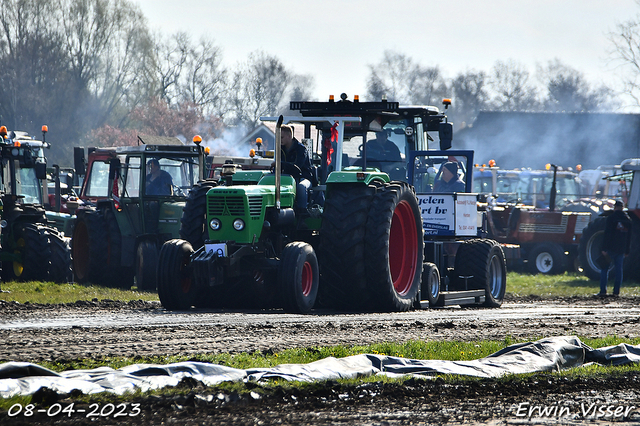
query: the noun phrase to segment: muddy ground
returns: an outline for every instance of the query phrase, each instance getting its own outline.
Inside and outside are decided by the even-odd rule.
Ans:
[[[63,305],[26,305],[0,302],[0,326],[19,319],[27,322],[64,316],[79,317],[80,324],[67,327],[10,327],[0,328],[0,361],[56,361],[113,356],[137,356],[256,351],[275,352],[288,348],[324,345],[361,345],[385,341],[502,339],[507,335],[521,340],[560,335],[595,337],[611,335],[633,338],[640,336],[640,315],[628,309],[639,307],[640,298],[596,299],[585,296],[550,300],[538,297],[506,298],[504,307],[517,305],[579,308],[576,316],[546,315],[539,318],[504,317],[499,310],[445,310],[439,318],[412,315],[368,315],[359,320],[357,315],[317,312],[315,316],[279,321],[279,312],[264,313],[262,320],[238,321],[201,324],[189,323],[109,327],[109,315],[162,316],[166,314],[160,304],[149,302],[92,301]],[[640,374],[628,373],[622,376],[571,380],[543,375],[503,384],[494,380],[469,381],[453,385],[442,381],[413,379],[403,385],[387,384],[340,385],[333,382],[321,383],[293,391],[280,388],[270,392],[249,383],[251,392],[241,396],[206,387],[192,379],[180,383],[187,395],[174,397],[142,397],[118,407],[121,401],[113,401],[115,411],[103,400],[81,415],[77,404],[72,415],[48,416],[46,412],[28,417],[0,412],[0,424],[175,424],[179,425],[212,424],[355,424],[378,425],[409,424],[557,424],[608,423],[614,421],[640,423]],[[75,402],[70,396],[43,391],[33,396],[38,408],[49,407],[56,402],[63,408]],[[99,318],[103,326],[81,326],[83,318]],[[89,416],[91,409],[98,408],[105,416]],[[607,309],[607,317],[593,314],[603,307]],[[216,318],[216,312],[193,312]]]

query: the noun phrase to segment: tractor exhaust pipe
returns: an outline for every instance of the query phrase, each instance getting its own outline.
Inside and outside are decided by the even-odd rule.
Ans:
[[[279,211],[281,206],[280,195],[281,190],[280,186],[281,174],[281,127],[284,118],[281,114],[278,119],[276,124],[275,139],[275,205],[277,210]]]

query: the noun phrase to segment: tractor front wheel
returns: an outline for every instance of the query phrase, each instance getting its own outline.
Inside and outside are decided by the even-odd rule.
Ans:
[[[156,271],[158,264],[158,250],[155,242],[151,241],[143,241],[139,243],[136,253],[136,285],[139,291],[156,291]]]
[[[189,242],[179,239],[173,239],[164,243],[160,251],[157,270],[158,284],[158,294],[161,302],[164,307],[169,310],[187,310],[193,306],[197,305],[202,295],[198,288],[197,284],[192,278],[189,267],[190,261],[190,257],[193,252],[193,248]]]
[[[11,277],[23,281],[46,281],[50,279],[51,253],[49,233],[45,227],[33,224],[29,224],[19,229],[16,235],[16,252],[22,260],[12,261],[11,269],[7,271]]]
[[[600,281],[601,268],[598,266],[597,259],[601,256],[602,244],[604,236],[604,231],[606,223],[606,217],[600,217],[590,222],[584,229],[580,239],[578,251],[579,251],[580,263],[586,276],[591,280]]]
[[[209,190],[217,185],[216,182],[210,181],[196,183],[190,191],[183,210],[179,234],[181,238],[189,242],[193,248],[197,249],[203,246],[207,234],[206,215],[206,195]]]
[[[81,211],[78,214],[71,241],[73,271],[77,281],[81,283],[86,283],[90,282],[102,285],[104,277],[106,273],[107,233],[106,225],[102,216],[99,211]]]
[[[535,246],[531,249],[528,258],[528,264],[530,272],[534,274],[542,273],[541,274],[555,275],[563,273],[566,269],[566,257],[562,248],[562,247],[555,243],[543,243]]]
[[[311,245],[303,242],[293,242],[284,247],[282,254],[278,274],[282,304],[285,311],[293,313],[308,313],[314,306],[318,292],[319,282],[319,274],[317,257],[313,248]]]
[[[440,274],[436,265],[427,261],[423,266],[422,277],[422,297],[429,302],[430,307],[436,306],[438,300],[440,295]]]
[[[72,267],[71,250],[67,241],[63,239],[55,229],[50,229],[49,231],[50,247],[52,256],[51,260],[50,279],[57,283],[66,283],[71,282],[73,278]]]

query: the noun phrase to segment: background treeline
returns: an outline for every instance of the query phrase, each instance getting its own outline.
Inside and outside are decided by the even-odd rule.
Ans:
[[[71,162],[73,146],[103,146],[135,144],[137,134],[184,137],[187,141],[197,132],[206,140],[218,138],[225,129],[236,128],[251,130],[263,115],[275,115],[285,111],[290,100],[313,100],[314,76],[297,74],[287,68],[280,59],[262,51],[254,51],[244,62],[228,67],[223,64],[222,49],[211,39],[195,40],[187,33],[151,34],[139,7],[126,0],[0,0],[2,5],[0,44],[0,122],[10,129],[23,130],[39,137],[41,124],[48,124],[51,132],[47,139],[55,145],[48,158],[65,166]],[[580,72],[556,59],[532,72],[513,60],[498,61],[490,71],[467,70],[450,78],[445,76],[438,65],[424,66],[403,53],[385,50],[379,63],[371,65],[363,100],[377,100],[384,96],[402,103],[439,105],[443,97],[453,98],[455,104],[449,115],[458,128],[472,122],[480,110],[612,111],[620,106],[611,88],[589,83]],[[621,25],[611,39],[617,57],[633,71],[624,82],[629,93],[635,93],[634,75],[640,74],[636,60],[638,25],[636,20]]]

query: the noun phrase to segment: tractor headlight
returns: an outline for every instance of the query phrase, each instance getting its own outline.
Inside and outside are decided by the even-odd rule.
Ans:
[[[235,219],[233,222],[233,226],[235,230],[240,231],[244,229],[245,225],[244,221],[241,219]]]
[[[219,219],[215,218],[210,221],[210,228],[215,231],[219,230],[221,227],[221,222]]]

